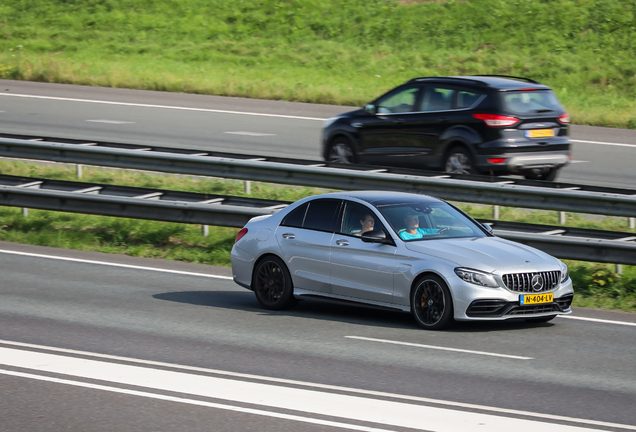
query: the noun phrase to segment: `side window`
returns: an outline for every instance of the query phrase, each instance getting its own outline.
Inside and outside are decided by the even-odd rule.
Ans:
[[[343,214],[343,222],[341,232],[344,234],[360,236],[364,232],[375,230],[382,229],[382,226],[373,212],[365,206],[355,203],[349,202],[345,202],[345,206]]]
[[[302,228],[309,203],[305,203],[292,211],[285,217],[281,223],[281,225],[286,226],[293,227],[297,227]]]
[[[446,88],[429,86],[427,87],[421,102],[420,111],[440,111],[453,109],[453,103],[456,92],[455,90]]]
[[[458,91],[457,109],[467,108],[471,107],[479,98],[480,96],[479,94],[466,91]]]
[[[322,231],[333,231],[334,227],[334,222],[336,214],[339,209],[341,201],[332,199],[319,199],[310,202],[302,227],[306,229],[310,229]]]
[[[413,112],[419,89],[419,87],[406,87],[391,93],[383,97],[376,102],[377,108],[377,112],[381,114],[384,113],[396,113]]]

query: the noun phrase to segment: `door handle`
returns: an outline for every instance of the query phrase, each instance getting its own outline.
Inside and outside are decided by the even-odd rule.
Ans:
[[[342,239],[336,241],[336,244],[340,246],[347,246],[349,245],[349,241]]]
[[[282,236],[284,239],[295,239],[295,234],[291,233],[286,233],[282,234]]]

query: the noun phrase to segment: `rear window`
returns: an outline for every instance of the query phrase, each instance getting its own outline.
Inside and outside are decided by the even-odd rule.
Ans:
[[[503,103],[506,110],[513,113],[522,115],[544,113],[558,111],[562,111],[563,109],[557,97],[552,91],[546,90],[530,91],[506,92],[503,93]]]

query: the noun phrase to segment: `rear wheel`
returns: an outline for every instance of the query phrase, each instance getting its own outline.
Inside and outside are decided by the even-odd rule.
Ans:
[[[548,168],[550,169],[538,170],[534,170],[530,172],[525,174],[524,177],[529,180],[555,181],[559,170],[559,168]]]
[[[453,147],[448,153],[445,159],[444,166],[445,173],[456,174],[475,174],[476,172],[472,156],[468,150],[464,147]]]
[[[258,301],[264,308],[272,310],[282,310],[290,308],[295,304],[295,300],[293,296],[293,287],[290,274],[282,260],[274,256],[270,256],[259,262],[254,271],[253,281],[252,285]]]
[[[445,282],[437,276],[433,275],[428,275],[421,278],[416,284],[411,294],[411,311],[417,323],[423,328],[432,330],[441,329],[448,326],[453,320],[453,306],[450,292]]]
[[[352,146],[349,140],[345,138],[337,138],[330,144],[329,148],[327,161],[346,164],[350,164],[357,163],[357,158]]]

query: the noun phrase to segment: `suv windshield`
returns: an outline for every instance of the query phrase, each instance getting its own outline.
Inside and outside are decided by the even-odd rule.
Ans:
[[[421,203],[414,203],[379,206],[378,209],[387,220],[393,229],[400,238],[406,241],[447,238],[470,237],[483,237],[487,236],[480,226],[471,219],[447,203],[439,202],[425,202]]]
[[[535,91],[525,91],[503,92],[503,103],[506,110],[516,114],[524,115],[556,111],[564,111],[555,95],[551,90],[539,90]]]

